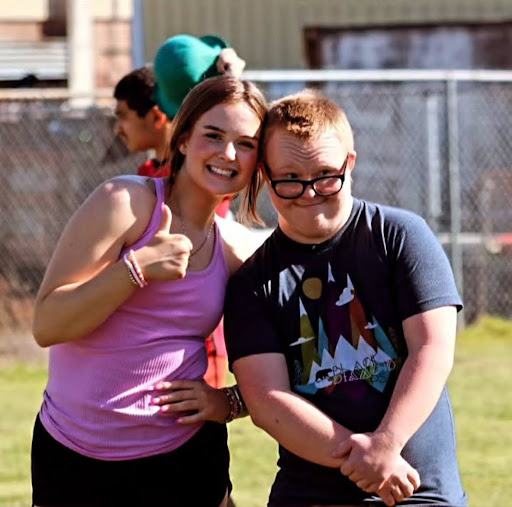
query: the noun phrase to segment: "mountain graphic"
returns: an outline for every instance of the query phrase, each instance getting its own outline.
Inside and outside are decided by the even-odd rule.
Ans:
[[[325,300],[324,309],[325,331],[329,339],[329,350],[333,355],[337,344],[337,337],[341,335],[345,336],[350,342],[352,338],[351,311],[352,304],[337,306],[336,304],[339,299],[340,289],[341,282],[338,284],[334,278],[330,263],[327,266],[328,271],[327,275],[328,281],[325,292]],[[347,274],[346,282],[348,286],[352,286],[352,282]]]
[[[390,376],[390,372],[397,367],[397,354],[393,346],[374,315],[368,315],[356,292],[349,274],[342,275],[342,280],[346,275],[346,286],[341,289],[334,277],[330,263],[327,263],[327,282],[324,293],[324,314],[318,317],[318,335],[314,330],[309,316],[300,297],[299,300],[300,324],[300,336],[289,347],[301,346],[302,366],[300,377],[295,377],[294,388],[305,394],[314,394],[320,389],[324,389],[326,394],[334,390],[336,385],[342,382],[363,381],[373,388],[383,393]],[[346,304],[338,305],[341,300],[346,300]]]
[[[297,390],[310,393],[320,389],[328,388],[336,383],[359,380],[363,380],[382,392],[387,384],[391,370],[394,366],[393,360],[381,348],[373,349],[361,335],[359,338],[358,347],[354,348],[344,337],[340,335],[334,355],[330,354],[326,349],[322,350],[321,362],[312,361],[309,377],[306,385],[296,386]]]

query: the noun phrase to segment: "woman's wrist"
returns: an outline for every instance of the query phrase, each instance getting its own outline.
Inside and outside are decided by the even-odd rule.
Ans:
[[[141,288],[147,287],[148,283],[144,275],[140,266],[135,257],[133,250],[130,250],[127,254],[123,255],[123,261],[128,271],[129,276],[131,283]]]
[[[247,416],[248,414],[247,408],[244,402],[240,392],[237,385],[235,385],[230,387],[226,387],[221,389],[225,394],[229,404],[230,410],[225,422],[226,423],[230,422],[235,419]]]

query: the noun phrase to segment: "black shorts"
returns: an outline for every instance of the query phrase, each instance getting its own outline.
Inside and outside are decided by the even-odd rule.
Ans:
[[[168,453],[133,460],[105,461],[87,457],[73,451],[56,441],[46,430],[37,416],[34,428],[31,461],[33,504],[42,507],[67,507],[126,506],[219,507],[229,486],[229,456],[226,426],[212,422],[206,422],[199,432],[178,449]]]

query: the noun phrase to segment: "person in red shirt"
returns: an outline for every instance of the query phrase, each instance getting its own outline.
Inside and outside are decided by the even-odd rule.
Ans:
[[[154,66],[146,66],[131,71],[118,82],[114,90],[116,123],[115,121],[114,132],[131,152],[143,152],[152,151],[154,155],[138,168],[137,174],[156,178],[169,176],[170,170],[167,151],[172,130],[172,121],[186,95],[193,87],[206,78],[221,74],[228,74],[234,77],[240,77],[246,64],[225,41],[218,37],[209,35],[199,38],[188,35],[177,35],[166,40],[158,50],[155,57]],[[224,386],[228,365],[222,325],[222,321],[212,335],[207,338],[208,368],[204,380],[213,387],[219,388]],[[222,201],[216,211],[218,215],[224,218],[229,214],[230,197]]]

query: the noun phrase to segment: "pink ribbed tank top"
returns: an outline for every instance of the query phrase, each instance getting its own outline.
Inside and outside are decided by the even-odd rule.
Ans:
[[[210,264],[202,271],[188,272],[183,279],[167,282],[152,281],[147,287],[137,291],[100,326],[93,332],[74,342],[51,346],[49,354],[49,377],[40,414],[42,424],[55,439],[67,447],[83,455],[98,459],[115,460],[133,459],[168,452],[181,446],[199,430],[201,425],[179,425],[171,416],[158,413],[158,407],[149,404],[152,397],[151,386],[162,380],[203,378],[207,365],[205,339],[215,328],[222,315],[225,290],[229,275],[219,230],[215,224],[215,248]],[[132,247],[135,251],[149,242],[160,225],[164,195],[164,179],[155,179],[157,197],[154,212],[144,234]]]

